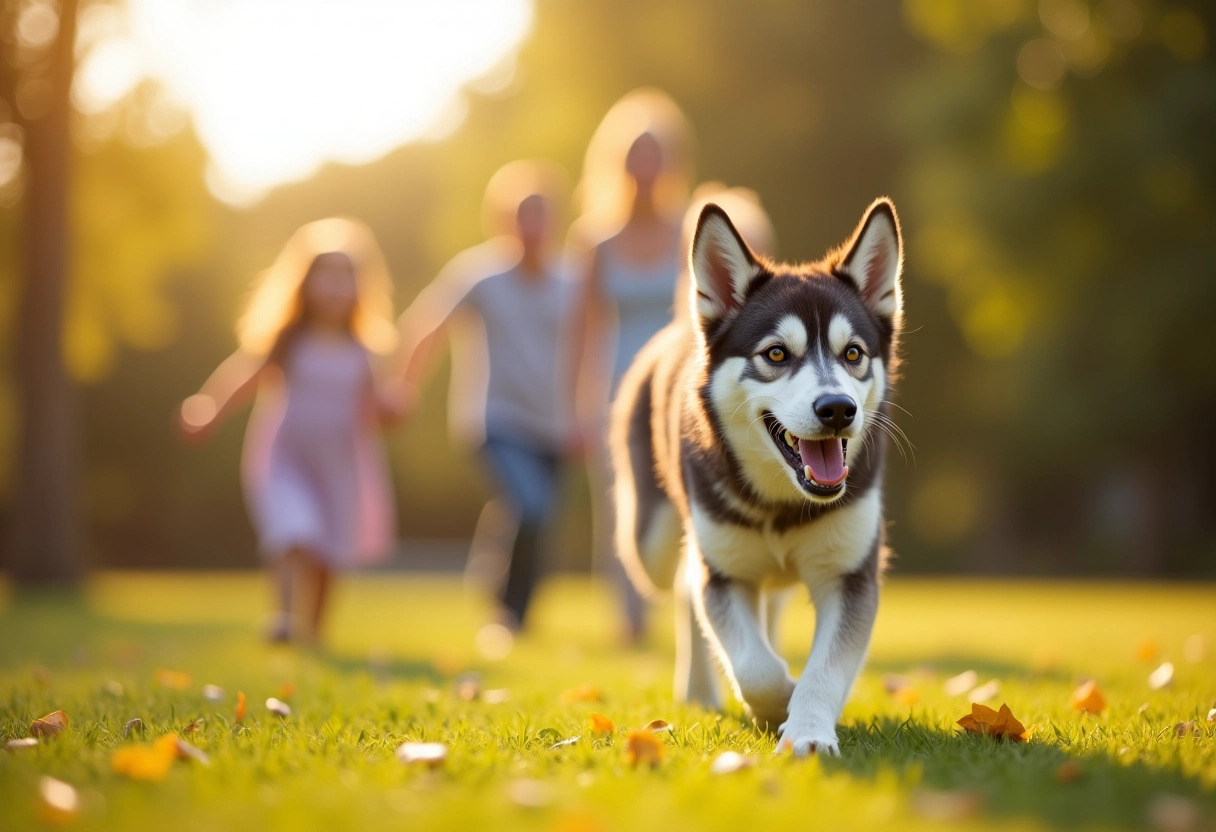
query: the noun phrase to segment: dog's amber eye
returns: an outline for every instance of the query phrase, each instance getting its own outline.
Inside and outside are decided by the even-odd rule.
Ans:
[[[769,349],[766,354],[769,360],[775,363],[781,363],[785,361],[787,357],[786,351],[781,347],[776,347],[776,346]]]
[[[846,350],[844,356],[846,360],[852,363],[857,363],[862,358],[862,353],[859,347],[855,345],[850,345]]]

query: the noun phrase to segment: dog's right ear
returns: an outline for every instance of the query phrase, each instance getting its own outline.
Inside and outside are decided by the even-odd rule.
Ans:
[[[692,301],[695,312],[704,327],[725,320],[737,311],[745,299],[749,284],[759,274],[760,268],[754,255],[738,233],[725,212],[717,204],[709,203],[702,209],[693,238],[690,256]]]

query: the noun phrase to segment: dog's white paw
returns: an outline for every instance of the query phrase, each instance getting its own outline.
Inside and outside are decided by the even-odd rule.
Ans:
[[[754,687],[747,690],[744,700],[753,718],[762,730],[773,730],[779,725],[787,721],[787,708],[796,683],[787,676],[779,679],[764,687]]]
[[[839,743],[834,729],[817,729],[811,725],[795,723],[795,719],[789,719],[778,728],[778,742],[774,753],[791,753],[797,757],[804,757],[813,754],[828,756],[840,756]]]

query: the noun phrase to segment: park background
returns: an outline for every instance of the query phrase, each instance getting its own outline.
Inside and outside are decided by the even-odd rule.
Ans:
[[[289,182],[236,186],[205,139],[208,114],[190,107],[160,69],[139,64],[134,20],[157,4],[82,2],[74,21],[59,13],[75,3],[5,0],[0,6],[0,508],[6,566],[19,578],[72,580],[89,570],[117,568],[235,568],[258,563],[236,476],[242,427],[232,423],[203,451],[180,446],[170,427],[174,408],[234,346],[233,323],[248,286],[298,225],[326,215],[351,215],[367,221],[385,250],[402,310],[451,256],[480,239],[480,193],[491,172],[516,157],[551,157],[577,178],[588,138],[611,102],[638,85],[661,86],[681,104],[694,127],[696,178],[754,188],[773,218],[781,259],[811,259],[845,238],[870,199],[886,193],[898,204],[906,239],[904,369],[895,414],[916,452],[889,459],[889,533],[898,572],[1216,576],[1216,365],[1207,327],[1216,305],[1216,214],[1212,138],[1216,133],[1215,13],[1209,4],[1147,0],[907,0],[897,3],[705,3],[694,0],[521,1],[511,41],[407,140],[352,163],[329,161]],[[414,421],[388,437],[405,546],[395,563],[459,566],[487,490],[472,455],[446,438],[446,369],[440,368]],[[210,55],[216,68],[250,77],[249,108],[276,103],[255,76],[361,58],[346,18],[377,14],[370,5],[310,6],[311,14],[332,17],[333,43],[281,50],[295,35],[293,5],[263,6],[284,25],[266,29],[288,62],[274,68],[269,46],[235,34]],[[403,108],[431,76],[422,61],[402,75],[369,56],[353,77],[376,93],[379,109]],[[556,552],[563,568],[589,566],[587,481],[575,471]],[[358,124],[342,89],[329,82],[305,97],[313,119]],[[402,54],[428,46],[427,14],[474,18],[484,9],[454,2],[447,13],[425,5],[397,40]],[[56,290],[55,251],[67,254],[62,297]],[[180,3],[198,16],[236,6]],[[459,37],[437,41],[440,53],[462,47]],[[64,198],[66,226],[57,223],[56,194]]]

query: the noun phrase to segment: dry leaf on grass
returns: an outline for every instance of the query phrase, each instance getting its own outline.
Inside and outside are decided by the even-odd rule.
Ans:
[[[589,721],[590,730],[595,733],[610,734],[614,732],[615,728],[614,723],[608,718],[601,714],[593,712],[590,716]]]
[[[1001,687],[999,679],[992,679],[985,683],[975,688],[970,692],[968,697],[970,702],[974,703],[981,702],[985,702],[996,697],[1000,692]]]
[[[552,787],[547,783],[541,780],[533,778],[519,778],[508,783],[506,787],[506,797],[515,805],[528,809],[536,809],[543,808],[553,802],[554,795]]]
[[[1145,811],[1145,817],[1151,829],[1163,832],[1189,832],[1200,829],[1203,813],[1199,804],[1190,798],[1171,794],[1158,794],[1150,801]]]
[[[582,702],[592,702],[597,703],[602,701],[603,697],[599,688],[589,683],[567,690],[560,696],[563,703],[568,704]]]
[[[247,698],[243,691],[238,691],[236,697],[236,704],[234,710],[234,719],[237,724],[241,724],[246,715],[247,707]]]
[[[911,805],[915,813],[932,821],[947,822],[954,822],[977,815],[983,808],[982,796],[974,792],[961,790],[955,791],[921,790],[912,796]]]
[[[176,754],[178,758],[196,762],[205,766],[210,764],[210,758],[204,751],[177,737],[174,737]]]
[[[551,745],[548,750],[554,750],[576,744],[581,739],[581,735],[578,735],[559,741]]]
[[[1184,737],[1192,734],[1197,736],[1201,733],[1200,728],[1196,720],[1193,719],[1188,721],[1175,724],[1175,731],[1179,737]]]
[[[266,700],[265,707],[274,714],[283,719],[290,717],[292,715],[292,711],[289,705],[277,698],[271,697]]]
[[[111,765],[114,772],[136,780],[157,781],[163,780],[179,755],[178,738],[175,734],[166,734],[151,745],[140,745],[121,748],[116,751],[111,760]]]
[[[448,757],[448,747],[441,743],[406,742],[397,748],[395,755],[401,762],[408,764],[418,764],[433,768],[440,766]]]
[[[1106,709],[1107,705],[1106,699],[1094,680],[1088,680],[1074,691],[1070,700],[1071,707],[1075,710],[1092,714],[1097,714]]]
[[[948,695],[953,696],[961,695],[975,688],[978,680],[978,676],[975,670],[967,670],[957,675],[946,679],[943,685],[944,692]]]
[[[124,737],[128,737],[134,734],[142,735],[145,729],[144,724],[141,718],[136,717],[130,720],[124,725],[123,732]]]
[[[192,734],[201,730],[204,721],[203,717],[198,719],[193,720],[182,728],[182,734]]]
[[[1154,662],[1160,654],[1160,646],[1157,641],[1150,639],[1142,639],[1136,646],[1135,653],[1137,660],[1146,663]]]
[[[1057,767],[1055,774],[1055,780],[1062,784],[1072,783],[1082,775],[1083,771],[1080,765],[1074,761],[1068,760]]]
[[[164,669],[157,669],[155,676],[157,683],[162,687],[179,690],[185,690],[190,686],[191,678],[188,673]]]
[[[713,762],[710,769],[711,773],[717,775],[731,774],[749,768],[755,764],[755,758],[733,751],[724,751]]]
[[[662,759],[665,750],[663,742],[651,731],[642,729],[640,730],[631,730],[626,737],[626,745],[627,757],[631,765],[635,767],[641,763],[646,763],[653,768],[658,766]]]
[[[1148,680],[1150,688],[1154,690],[1159,690],[1171,684],[1174,674],[1174,666],[1169,662],[1164,662],[1155,670],[1150,675]]]
[[[979,703],[972,703],[972,713],[958,720],[957,724],[961,726],[968,732],[995,737],[1008,738],[1013,741],[1023,741],[1029,739],[1030,733],[1013,715],[1007,705],[1002,704],[1000,710],[996,711]]]
[[[644,729],[655,733],[659,733],[671,730],[671,725],[667,721],[660,719],[655,719],[646,725]]]
[[[76,789],[69,784],[48,776],[44,776],[39,780],[38,795],[38,814],[42,822],[53,825],[64,825],[75,820],[79,812],[80,801]]]
[[[34,721],[30,725],[29,733],[32,737],[49,739],[57,736],[70,725],[70,721],[67,715],[60,709]]]

